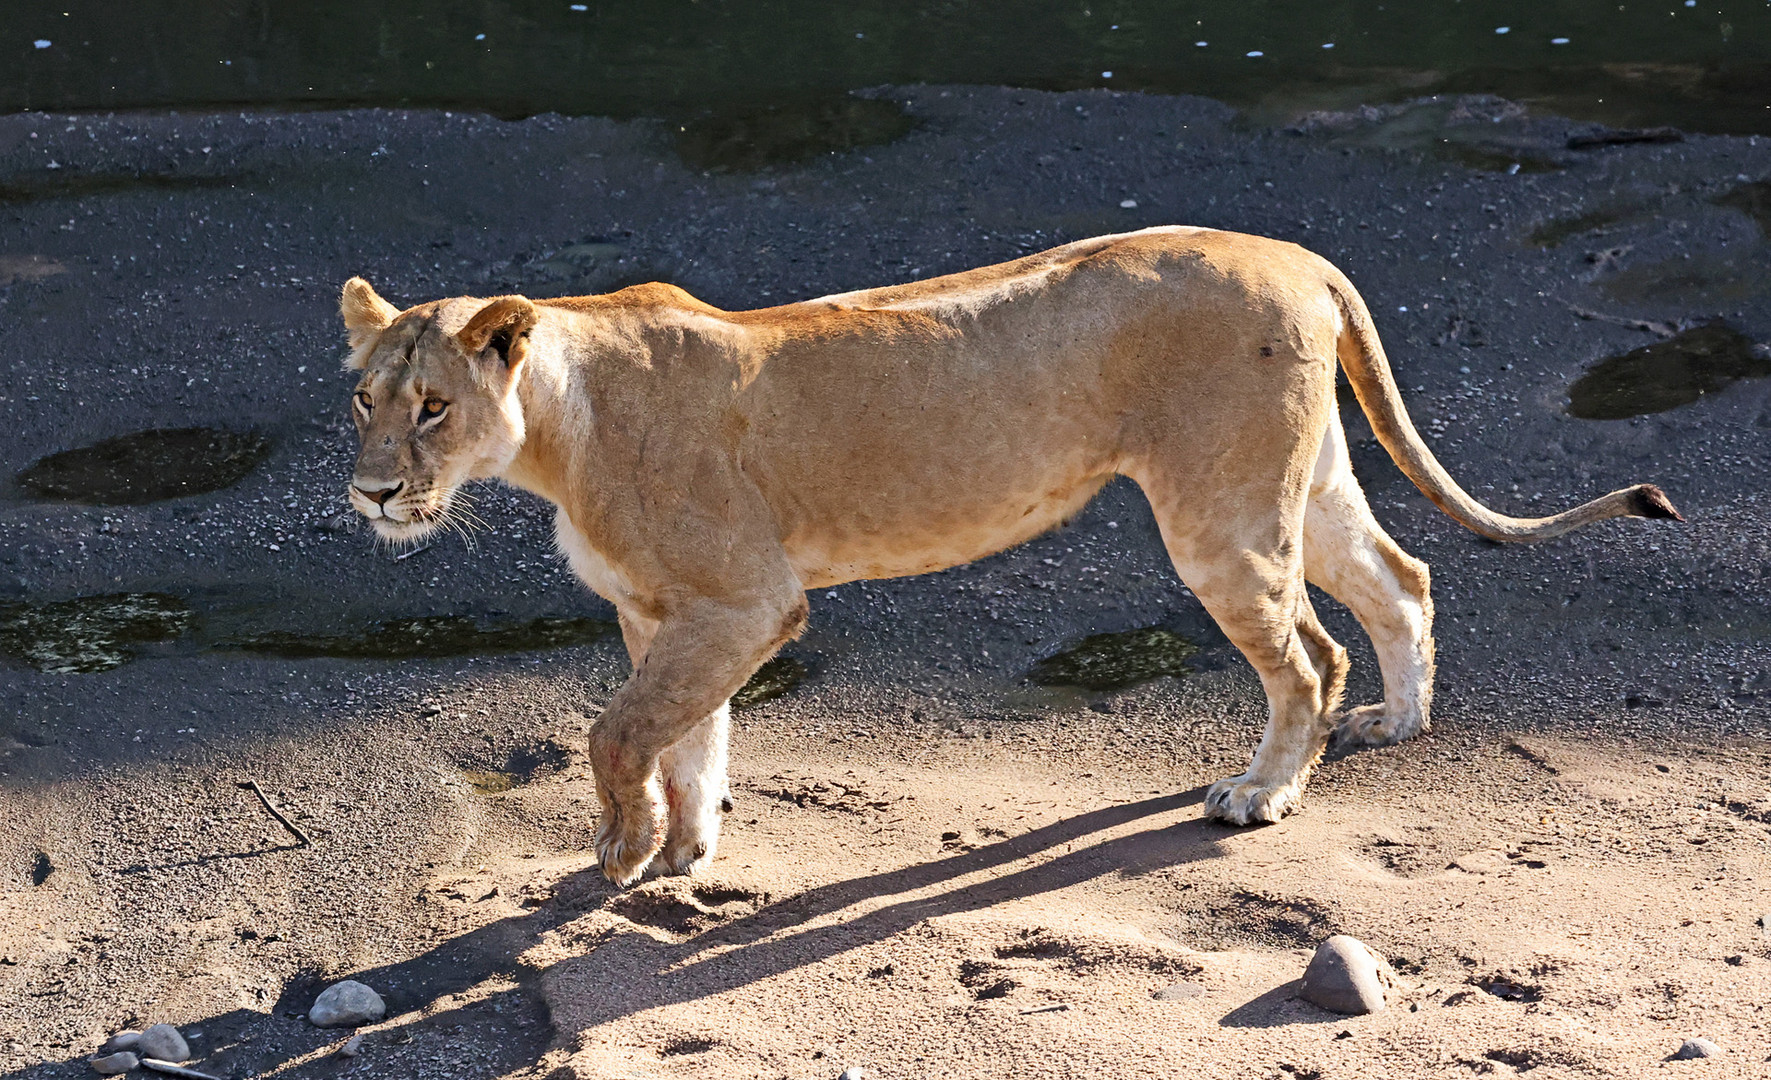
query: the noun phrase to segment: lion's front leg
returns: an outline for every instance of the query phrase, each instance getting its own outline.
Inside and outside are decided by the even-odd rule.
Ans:
[[[723,811],[730,804],[727,792],[727,747],[729,731],[729,704],[723,704],[662,754],[660,764],[668,818],[668,828],[662,852],[663,863],[674,873],[690,873],[712,861],[716,851]]]
[[[596,838],[599,861],[607,877],[621,886],[636,880],[659,853],[670,870],[687,873],[713,858],[725,788],[728,700],[763,661],[804,625],[806,600],[795,579],[743,602],[685,601],[654,624],[622,613],[622,623],[636,660],[634,674],[616,695],[591,731],[590,755],[605,815]]]
[[[647,754],[644,746],[618,733],[615,727],[599,720],[590,735],[590,756],[602,812],[595,842],[599,863],[606,876],[617,885],[626,886],[639,878],[665,839],[665,822],[659,790],[656,754]]]

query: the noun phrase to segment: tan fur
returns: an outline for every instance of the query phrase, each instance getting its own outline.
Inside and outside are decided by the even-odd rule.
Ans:
[[[1295,245],[1211,230],[1170,227],[1089,240],[963,274],[747,312],[722,312],[666,284],[561,300],[451,298],[396,313],[358,278],[347,285],[341,307],[372,412],[356,410],[363,443],[351,496],[384,536],[409,541],[447,521],[461,482],[499,476],[557,504],[559,542],[581,579],[618,608],[636,669],[594,727],[590,747],[604,812],[596,845],[606,874],[628,883],[660,853],[667,868],[688,871],[712,856],[724,779],[724,702],[805,622],[807,589],[952,567],[1028,539],[1075,513],[1114,474],[1130,476],[1147,494],[1176,570],[1261,675],[1271,717],[1250,769],[1211,788],[1206,812],[1236,823],[1277,820],[1294,807],[1338,717],[1343,738],[1372,743],[1405,738],[1426,727],[1431,690],[1432,611],[1426,566],[1401,551],[1376,523],[1350,470],[1332,387],[1338,357],[1390,452],[1441,506],[1476,530],[1522,540],[1621,513],[1662,514],[1635,488],[1553,518],[1525,521],[1493,514],[1452,485],[1409,424],[1363,303],[1334,266]],[[1347,654],[1320,626],[1303,586],[1308,578],[1348,605],[1373,637],[1385,680],[1385,702],[1338,715]],[[440,422],[423,419],[426,397],[450,403]]]

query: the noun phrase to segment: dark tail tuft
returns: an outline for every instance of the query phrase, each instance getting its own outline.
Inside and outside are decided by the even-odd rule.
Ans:
[[[1651,519],[1660,519],[1681,521],[1685,520],[1672,504],[1662,489],[1654,485],[1645,484],[1637,486],[1631,490],[1630,516]]]

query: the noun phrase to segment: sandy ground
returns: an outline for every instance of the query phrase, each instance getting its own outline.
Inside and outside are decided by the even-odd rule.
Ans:
[[[889,91],[919,123],[896,143],[746,174],[691,171],[658,124],[388,113],[0,118],[0,337],[9,347],[0,464],[18,471],[43,454],[139,429],[205,424],[256,428],[274,445],[263,466],[224,492],[107,508],[0,497],[0,602],[33,606],[104,593],[160,592],[189,604],[192,630],[102,673],[49,674],[8,658],[0,669],[0,1079],[90,1076],[83,1059],[112,1030],[161,1020],[186,1029],[202,1069],[226,1077],[833,1077],[852,1065],[879,1077],[1069,1076],[1762,1075],[1771,1052],[1771,789],[1768,384],[1746,380],[1649,418],[1583,422],[1563,413],[1569,387],[1593,361],[1656,340],[1626,323],[1723,319],[1759,342],[1771,337],[1771,256],[1747,186],[1771,173],[1771,145],[1740,138],[1567,150],[1574,125],[1489,102],[1438,103],[1256,130],[1209,101],[916,87]],[[614,637],[554,652],[401,660],[289,659],[238,650],[253,634],[362,634],[378,618],[610,616],[550,554],[548,511],[523,495],[487,488],[474,550],[453,539],[402,560],[337,525],[352,449],[334,308],[337,284],[359,272],[400,302],[457,292],[567,294],[663,277],[728,308],[931,275],[1089,235],[1166,221],[1236,228],[1305,242],[1345,267],[1377,313],[1412,411],[1455,476],[1503,509],[1545,510],[1636,480],[1662,483],[1691,520],[1684,527],[1617,522],[1535,549],[1488,546],[1436,514],[1353,422],[1356,464],[1382,521],[1434,570],[1441,664],[1433,734],[1397,748],[1330,757],[1301,815],[1246,832],[1200,821],[1203,785],[1243,768],[1263,717],[1257,683],[1168,571],[1137,490],[1117,483],[1065,529],[965,569],[816,593],[810,632],[787,649],[811,674],[793,693],[738,714],[728,836],[710,874],[615,892],[588,869],[596,799],[578,750],[626,664]],[[1198,641],[1193,674],[1097,695],[1029,686],[1028,667],[1089,634],[1158,624]],[[1294,998],[1308,950],[1335,931],[1355,934],[1391,960],[1405,984],[1394,1008],[1353,1020]],[[349,974],[384,993],[392,1011],[353,1060],[301,1019],[320,985]],[[1354,651],[1353,702],[1379,690],[1368,647],[1346,613],[1318,599],[1331,631]],[[254,778],[314,841],[299,847],[238,783]],[[1726,1049],[1719,1060],[1663,1062],[1697,1034]]]

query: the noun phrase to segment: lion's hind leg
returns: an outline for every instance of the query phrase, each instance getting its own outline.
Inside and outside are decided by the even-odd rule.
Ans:
[[[1323,631],[1305,593],[1298,533],[1302,508],[1274,503],[1274,485],[1222,493],[1221,506],[1252,509],[1239,513],[1204,516],[1190,512],[1187,493],[1139,476],[1178,574],[1258,673],[1269,701],[1269,720],[1248,771],[1212,785],[1205,799],[1206,814],[1240,825],[1277,821],[1298,807],[1309,773],[1327,744],[1331,699],[1338,697],[1346,669],[1345,651]]]
[[[1375,520],[1362,491],[1346,464],[1345,444],[1338,423],[1333,425],[1323,447],[1325,458],[1307,506],[1304,527],[1304,560],[1306,577],[1351,609],[1373,642],[1385,688],[1384,702],[1352,709],[1343,715],[1336,732],[1338,741],[1380,746],[1412,737],[1428,727],[1433,675],[1432,605],[1427,565],[1403,552]]]

